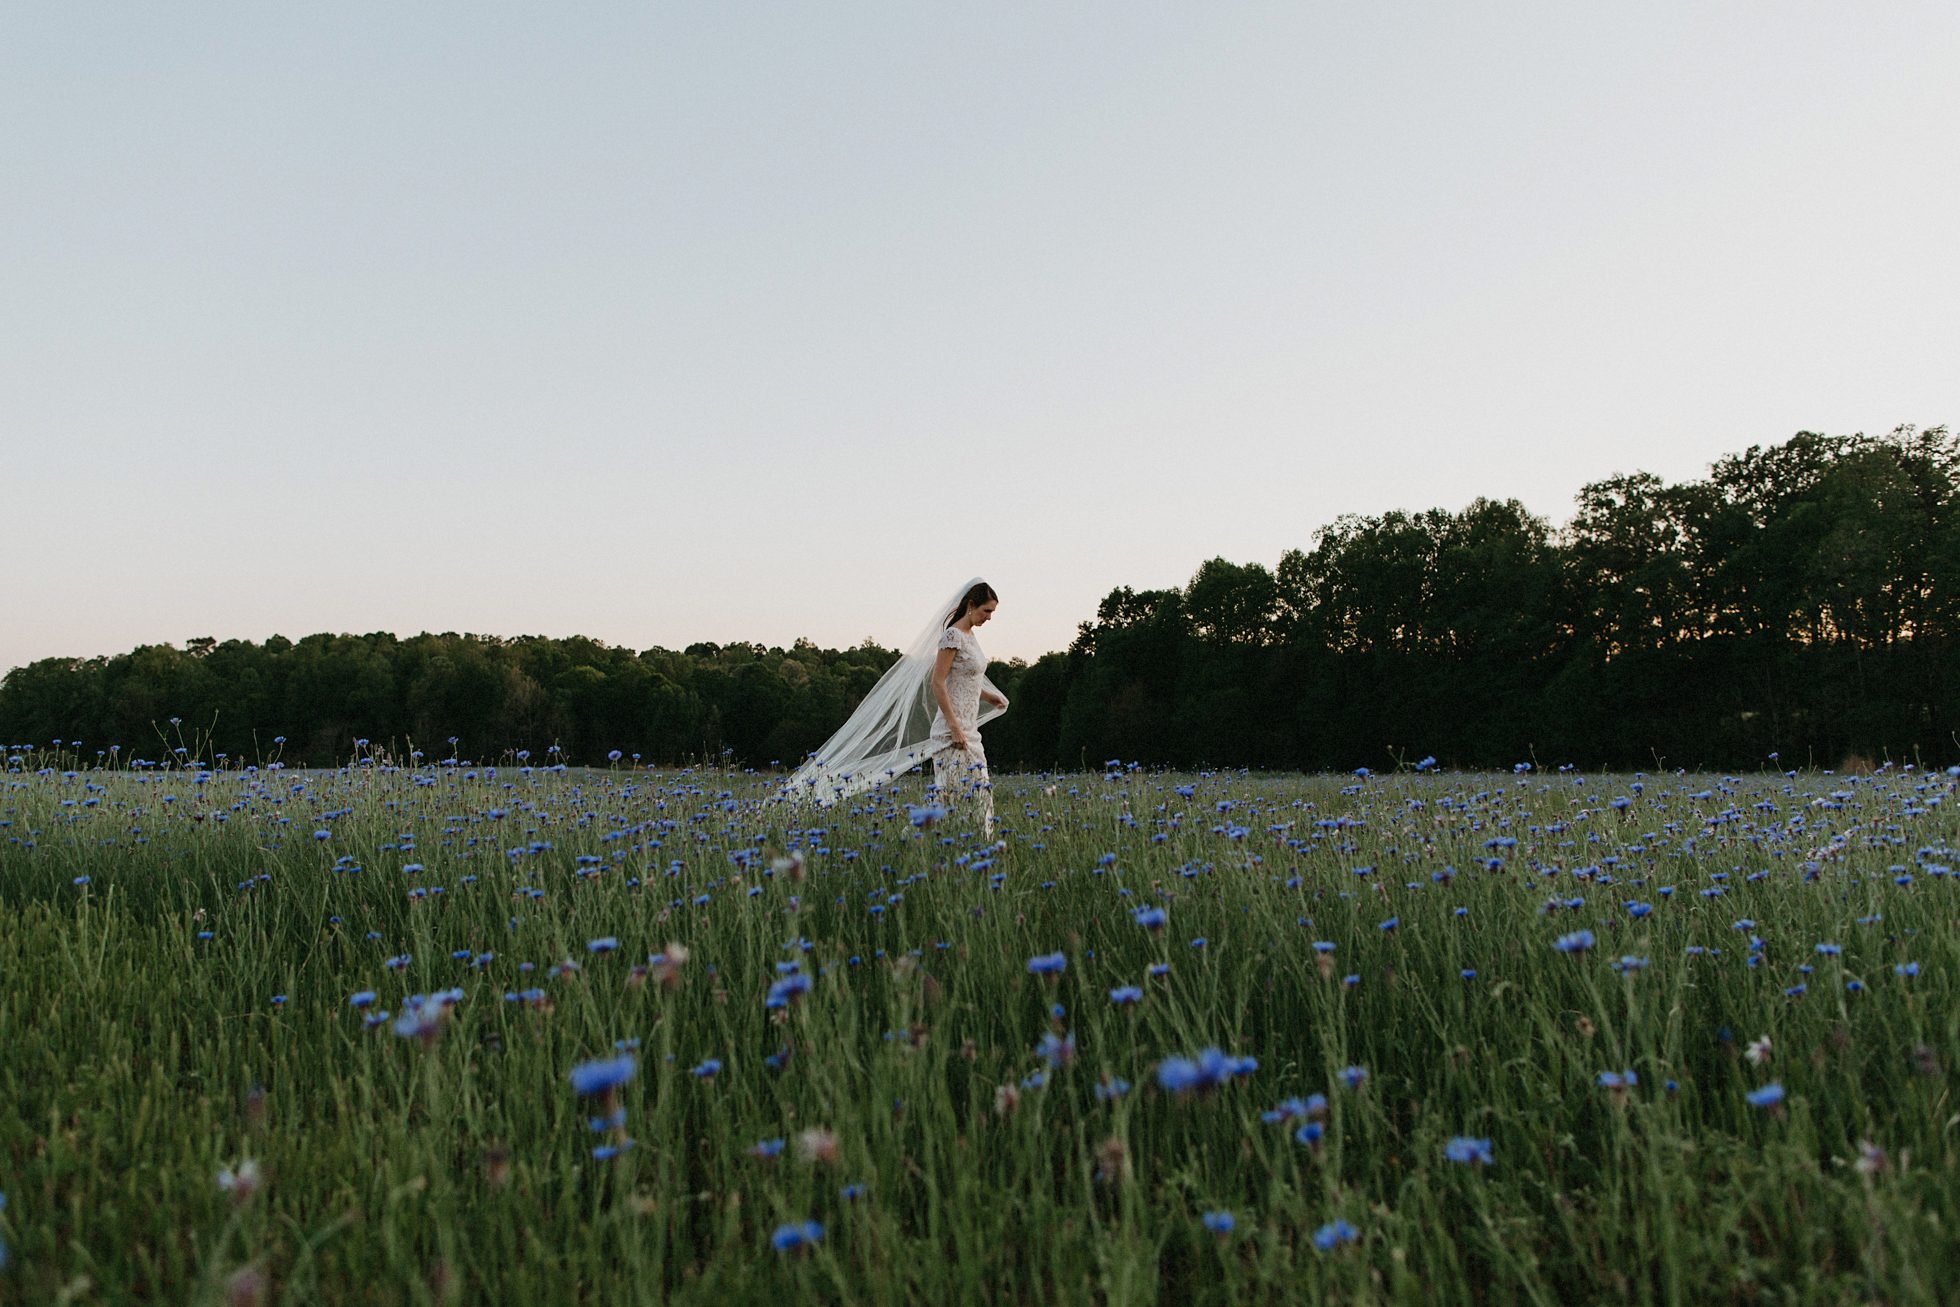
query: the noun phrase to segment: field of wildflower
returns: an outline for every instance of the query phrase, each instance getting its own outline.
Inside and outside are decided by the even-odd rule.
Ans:
[[[207,757],[187,745],[158,765],[56,749],[10,751],[0,785],[0,1302],[379,1302],[1942,1302],[1960,1279],[1960,1106],[1949,1093],[1959,1039],[1960,769],[1635,776],[1521,768],[1513,774],[1163,774],[1114,761],[1101,773],[997,777],[993,837],[909,777],[845,810],[777,805],[772,774],[400,760],[367,748],[332,772]]]

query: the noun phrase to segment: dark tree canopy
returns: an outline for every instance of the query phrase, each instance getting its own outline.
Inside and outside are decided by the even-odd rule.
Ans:
[[[1155,764],[1342,769],[1434,757],[1446,766],[1506,766],[1533,758],[1592,766],[1760,768],[1770,759],[1832,767],[1852,757],[1948,762],[1960,753],[1960,445],[1946,428],[1900,428],[1884,436],[1803,434],[1719,460],[1703,480],[1676,485],[1637,471],[1584,486],[1569,524],[1557,530],[1513,500],[1340,518],[1268,567],[1210,558],[1182,589],[1110,591],[1066,651],[989,669],[1015,709],[987,728],[988,754],[997,767],[1095,766],[1111,758]],[[380,633],[145,646],[111,658],[40,660],[0,680],[0,740],[43,746],[59,738],[128,757],[162,757],[184,740],[241,761],[271,756],[278,735],[286,762],[344,760],[357,738],[420,748],[426,757],[605,759],[613,749],[653,764],[726,757],[751,765],[793,764],[838,726],[897,654],[868,643],[853,650],[705,643],[635,652],[588,639]]]

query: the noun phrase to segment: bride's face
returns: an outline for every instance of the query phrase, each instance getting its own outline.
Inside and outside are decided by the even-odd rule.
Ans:
[[[992,616],[998,604],[998,600],[991,600],[969,611],[969,621],[970,627],[977,627],[986,623]]]

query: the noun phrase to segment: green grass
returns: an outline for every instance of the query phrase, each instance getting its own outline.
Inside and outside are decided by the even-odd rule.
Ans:
[[[1960,1272],[1954,1099],[1958,781],[1940,772],[1745,777],[1103,775],[999,778],[1000,848],[991,853],[961,815],[921,831],[906,816],[923,791],[818,816],[766,804],[773,780],[743,773],[354,767],[334,773],[73,770],[77,760],[25,756],[0,783],[0,1141],[0,1230],[10,1251],[0,1301],[220,1301],[254,1276],[266,1302],[1667,1302],[1940,1302]],[[636,1039],[638,1072],[620,1093],[634,1147],[602,1162],[567,1073]],[[429,1044],[366,1025],[349,995],[374,989],[379,1010],[453,985],[465,991]],[[1158,1088],[1158,1063],[1214,1046],[1258,1066],[1214,1091],[1179,1096]],[[1329,1099],[1318,1148],[1260,1113],[1316,1092]],[[795,958],[815,983],[788,1009],[764,1007],[778,964]],[[810,1251],[774,1252],[772,1231],[807,1218],[826,1228]],[[671,986],[634,969],[673,942],[688,950]],[[214,1178],[249,1157],[264,1179],[239,1203]],[[1073,1033],[1075,1060],[1050,1070],[1034,1050],[1047,1032]],[[1489,1138],[1489,1167],[1445,1160],[1448,1141]],[[1313,1233],[1338,1218],[1360,1239],[1322,1252]],[[834,1161],[801,1155],[806,1130],[835,1133]],[[1061,976],[1030,975],[1031,955],[1065,953]],[[1619,1097],[1596,1077],[1630,1068],[1639,1082]],[[1744,1096],[1773,1081],[1788,1097],[1766,1110]],[[1553,940],[1583,928],[1596,947],[1564,954]],[[1162,933],[1132,919],[1146,903],[1167,909]],[[1234,1214],[1229,1236],[1206,1232],[1207,1211]],[[1107,1103],[1094,1090],[1108,1077],[1134,1086]],[[1134,1008],[1108,999],[1123,984],[1146,991]],[[805,876],[774,864],[800,847]]]

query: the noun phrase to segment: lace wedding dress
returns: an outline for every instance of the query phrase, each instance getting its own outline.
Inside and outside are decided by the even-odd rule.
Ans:
[[[991,833],[991,787],[978,727],[1006,709],[1005,698],[985,675],[986,660],[975,636],[948,625],[962,600],[982,579],[974,577],[933,610],[925,626],[861,702],[849,719],[784,782],[775,799],[827,807],[887,784],[931,761],[943,802],[976,799],[982,820]],[[965,753],[951,747],[951,732],[938,708],[930,679],[942,644],[956,651],[948,677],[948,695],[971,748]]]
[[[951,728],[942,712],[936,712],[928,739],[936,789],[942,802],[972,804],[978,809],[986,834],[991,835],[993,820],[990,776],[978,726],[983,685],[990,685],[985,676],[986,658],[975,635],[956,626],[946,627],[937,647],[955,651],[946,679],[947,696],[967,744],[963,750],[953,743]]]

